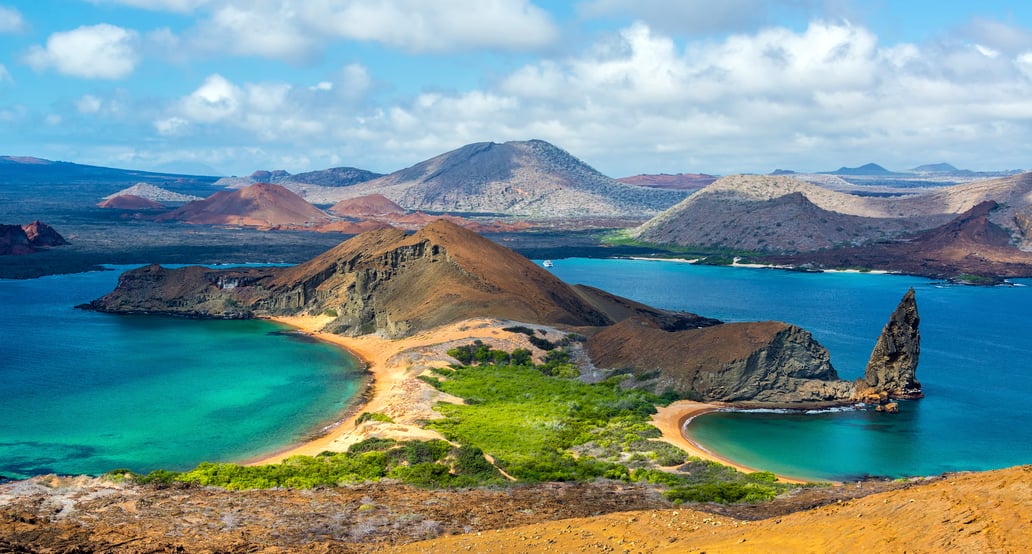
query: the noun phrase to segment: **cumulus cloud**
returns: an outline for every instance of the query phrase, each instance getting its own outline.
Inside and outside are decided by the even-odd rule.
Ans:
[[[346,164],[389,171],[473,141],[539,138],[553,142],[614,176],[645,172],[698,171],[721,173],[770,170],[779,166],[812,171],[875,161],[897,168],[945,160],[978,168],[1011,167],[1015,154],[984,147],[987,142],[1000,137],[1015,145],[1032,144],[1032,46],[1022,50],[970,37],[916,44],[884,44],[869,29],[842,21],[813,21],[801,31],[775,27],[684,44],[644,23],[632,24],[569,57],[542,60],[513,70],[482,87],[455,91],[425,91],[403,98],[377,98],[371,69],[358,64],[346,65],[320,83],[236,82],[215,74],[152,120],[157,133],[168,137],[224,134],[240,143],[241,132],[262,142],[262,154],[278,160],[301,162],[287,154],[303,151],[306,161],[317,166],[344,158]]]
[[[34,46],[23,55],[23,61],[38,71],[53,68],[63,74],[78,77],[94,79],[121,79],[131,74],[141,59],[138,49],[140,40],[137,32],[108,24],[100,24],[92,26],[83,26],[71,31],[54,33],[47,40],[46,47]]]
[[[328,0],[293,1],[289,0],[214,0],[201,10],[205,15],[195,28],[185,33],[186,41],[192,48],[205,52],[231,52],[238,55],[251,55],[302,63],[319,54],[330,42],[342,40],[373,42],[412,52],[448,52],[475,49],[510,51],[537,50],[554,43],[559,37],[558,29],[548,13],[526,0],[487,0],[479,2],[460,0],[439,0],[432,2],[417,0],[354,0],[347,2]]]
[[[15,33],[23,31],[27,26],[25,20],[18,10],[0,5],[0,33]]]
[[[539,138],[549,139],[585,157],[606,156],[604,163],[614,163],[610,152],[620,151],[620,164],[642,163],[623,172],[685,170],[686,166],[647,166],[658,159],[706,164],[693,169],[720,172],[767,169],[820,158],[860,164],[874,159],[853,159],[860,151],[885,163],[921,163],[913,157],[971,156],[970,152],[981,150],[980,137],[1013,133],[1016,144],[1032,142],[1026,121],[1032,111],[1032,49],[1013,56],[991,47],[971,43],[882,45],[870,30],[844,22],[813,21],[801,32],[777,27],[678,47],[676,41],[640,22],[623,29],[615,39],[603,41],[576,57],[542,61],[515,70],[490,89],[449,94],[423,94],[406,105],[396,105],[362,121],[366,133],[385,137],[383,144],[399,150],[424,148],[427,143],[457,145],[469,140]]]

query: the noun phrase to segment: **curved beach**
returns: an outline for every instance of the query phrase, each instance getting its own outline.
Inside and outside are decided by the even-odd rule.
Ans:
[[[663,439],[683,449],[691,455],[703,459],[717,462],[734,468],[744,473],[753,473],[761,470],[740,464],[711,452],[698,443],[686,437],[683,431],[686,424],[696,417],[719,410],[726,406],[720,404],[681,400],[664,407],[657,407],[657,412],[653,417],[652,423],[662,432]],[[794,483],[806,483],[808,481],[778,474],[778,479],[783,482]]]

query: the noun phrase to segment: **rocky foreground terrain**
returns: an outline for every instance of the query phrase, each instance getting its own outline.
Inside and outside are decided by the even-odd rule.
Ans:
[[[830,487],[806,488],[764,504],[673,506],[647,487],[603,482],[588,484],[551,484],[495,489],[429,491],[397,485],[379,484],[308,490],[228,491],[214,488],[141,486],[99,478],[47,476],[0,485],[0,551],[29,553],[142,553],[439,552],[952,552],[1025,552],[1032,539],[1032,465],[1004,470],[901,481],[874,481]]]

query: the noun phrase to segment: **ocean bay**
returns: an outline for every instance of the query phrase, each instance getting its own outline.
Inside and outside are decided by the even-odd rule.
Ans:
[[[984,470],[1032,462],[1032,431],[1023,422],[1032,388],[1032,338],[1027,331],[1032,305],[1032,288],[1027,280],[1017,280],[1014,286],[986,287],[948,285],[927,279],[907,276],[854,273],[808,273],[763,269],[715,267],[661,261],[614,259],[558,259],[550,270],[567,282],[588,284],[658,307],[688,311],[729,321],[777,319],[805,327],[830,351],[832,362],[843,379],[861,377],[877,335],[907,288],[914,287],[921,316],[922,351],[918,374],[927,398],[901,404],[902,414],[892,415],[855,411],[820,414],[718,413],[699,417],[689,426],[689,436],[712,451],[749,466],[802,477],[840,480],[872,475],[887,476],[926,475],[959,470]]]
[[[290,331],[288,327],[264,321],[211,321],[153,316],[122,316],[77,310],[73,307],[111,291],[121,269],[110,271],[52,276],[29,280],[0,280],[0,336],[4,336],[4,354],[0,369],[5,389],[0,409],[0,475],[13,478],[43,473],[99,473],[120,467],[142,472],[160,468],[185,470],[202,461],[239,461],[303,440],[322,425],[328,425],[351,404],[362,382],[359,362],[339,348]]]

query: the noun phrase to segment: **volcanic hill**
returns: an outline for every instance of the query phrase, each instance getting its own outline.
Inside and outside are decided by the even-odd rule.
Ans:
[[[830,190],[790,176],[759,176],[741,175],[722,178],[632,231],[634,237],[645,242],[714,248],[728,248],[776,254],[806,253],[810,259],[830,259],[824,251],[834,251],[839,258],[845,253],[855,260],[885,260],[888,244],[895,256],[907,256],[895,266],[919,267],[922,259],[939,260],[917,274],[936,276],[961,273],[976,265],[971,259],[1025,264],[1022,249],[1032,248],[1032,172],[1006,177],[969,182],[919,194],[888,197],[858,196]],[[956,225],[971,218],[978,213],[984,232],[951,233],[941,226]],[[899,269],[880,262],[867,266],[879,269]],[[994,266],[988,262],[975,273],[983,274]],[[992,208],[978,206],[992,200]],[[1015,275],[1014,268],[999,275]],[[829,267],[851,267],[825,264]]]
[[[805,265],[819,268],[870,267],[937,278],[955,278],[963,274],[997,278],[1032,276],[1032,253],[1015,248],[1011,233],[991,220],[993,213],[1001,207],[992,200],[980,203],[944,225],[909,235],[898,241],[886,241],[855,247],[836,248],[792,255],[764,257],[764,261],[777,264]]]
[[[131,196],[146,199],[159,204],[164,203],[183,203],[202,199],[201,197],[174,192],[148,183],[140,182],[129,187],[108,195],[103,198],[104,201],[109,201],[121,196]],[[103,205],[100,207],[112,207]]]
[[[215,224],[265,227],[280,225],[292,225],[301,226],[324,223],[330,220],[329,216],[294,193],[281,186],[267,183],[260,183],[232,191],[220,191],[203,200],[193,201],[173,211],[159,216],[157,221],[177,221],[193,224]]]
[[[167,208],[163,204],[147,198],[130,194],[123,194],[111,197],[104,200],[97,204],[98,207],[106,209],[137,210],[159,210]]]
[[[380,193],[408,210],[457,213],[496,213],[547,218],[554,217],[639,217],[653,215],[683,199],[685,192],[656,190],[624,184],[604,175],[558,147],[540,140],[502,143],[474,143],[446,153],[383,177],[339,190],[342,199]]]
[[[343,200],[335,204],[326,211],[344,217],[359,218],[363,218],[397,214],[404,214],[405,210],[381,194],[373,194],[345,200]]]

